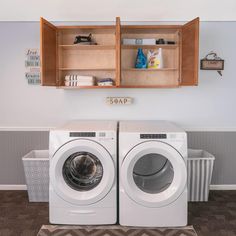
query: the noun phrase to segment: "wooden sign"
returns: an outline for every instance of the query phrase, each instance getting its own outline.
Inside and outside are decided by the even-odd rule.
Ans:
[[[107,104],[112,105],[128,105],[132,104],[133,100],[132,98],[128,97],[107,97],[106,100]]]
[[[25,77],[30,85],[37,85],[41,84],[40,75],[40,61],[39,50],[37,49],[27,49],[25,53],[25,66],[26,68]]]
[[[201,69],[204,70],[224,70],[224,60],[220,59],[202,59],[201,62]]]

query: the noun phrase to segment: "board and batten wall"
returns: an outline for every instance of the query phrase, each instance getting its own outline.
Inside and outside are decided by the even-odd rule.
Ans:
[[[103,119],[122,120],[126,119],[133,120],[169,120],[174,122],[186,129],[189,135],[189,147],[204,149],[216,155],[215,169],[213,175],[213,184],[220,185],[236,185],[236,173],[233,168],[236,164],[236,114],[235,105],[236,95],[235,90],[236,86],[235,73],[236,53],[235,49],[236,35],[236,22],[200,22],[200,58],[204,57],[209,51],[214,50],[225,60],[225,68],[222,79],[215,71],[199,71],[199,86],[193,87],[184,87],[173,89],[109,89],[68,91],[54,88],[28,85],[24,75],[25,71],[24,64],[24,55],[26,48],[39,48],[39,22],[0,22],[0,113],[0,185],[7,184],[25,184],[21,157],[32,149],[44,149],[48,147],[48,129],[72,119]],[[134,104],[127,106],[108,106],[105,101],[107,96],[129,96],[134,98]]]

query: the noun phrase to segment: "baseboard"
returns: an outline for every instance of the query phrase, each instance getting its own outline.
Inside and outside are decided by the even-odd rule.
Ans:
[[[236,190],[236,185],[232,184],[234,185],[210,185],[210,190]]]
[[[0,185],[0,190],[27,190],[27,186],[25,185]]]
[[[0,190],[27,190],[27,186],[25,185],[0,185]],[[210,185],[210,190],[236,190],[236,184],[234,185]]]

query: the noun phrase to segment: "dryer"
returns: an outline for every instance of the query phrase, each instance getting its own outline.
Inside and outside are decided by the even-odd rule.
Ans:
[[[128,226],[166,227],[171,226],[185,226],[187,223],[187,171],[186,167],[187,155],[187,136],[184,130],[169,122],[163,121],[121,121],[119,125],[119,180],[120,184],[119,189],[119,206],[120,224]]]
[[[117,122],[113,121],[73,121],[63,126],[50,131],[49,154],[50,152],[50,168],[49,173],[50,177],[49,196],[49,219],[52,224],[77,224],[84,225],[113,224],[117,222],[117,202],[116,173],[117,163],[116,159],[117,145]]]

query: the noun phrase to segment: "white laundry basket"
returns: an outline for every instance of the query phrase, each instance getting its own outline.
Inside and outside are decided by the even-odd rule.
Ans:
[[[27,186],[29,201],[32,202],[48,202],[49,200],[49,151],[47,150],[33,150],[27,154],[22,158],[24,169],[26,182]]]
[[[211,154],[203,150],[188,149],[188,159],[187,163],[188,177],[188,201],[208,201],[209,189],[211,181],[215,157]]]

